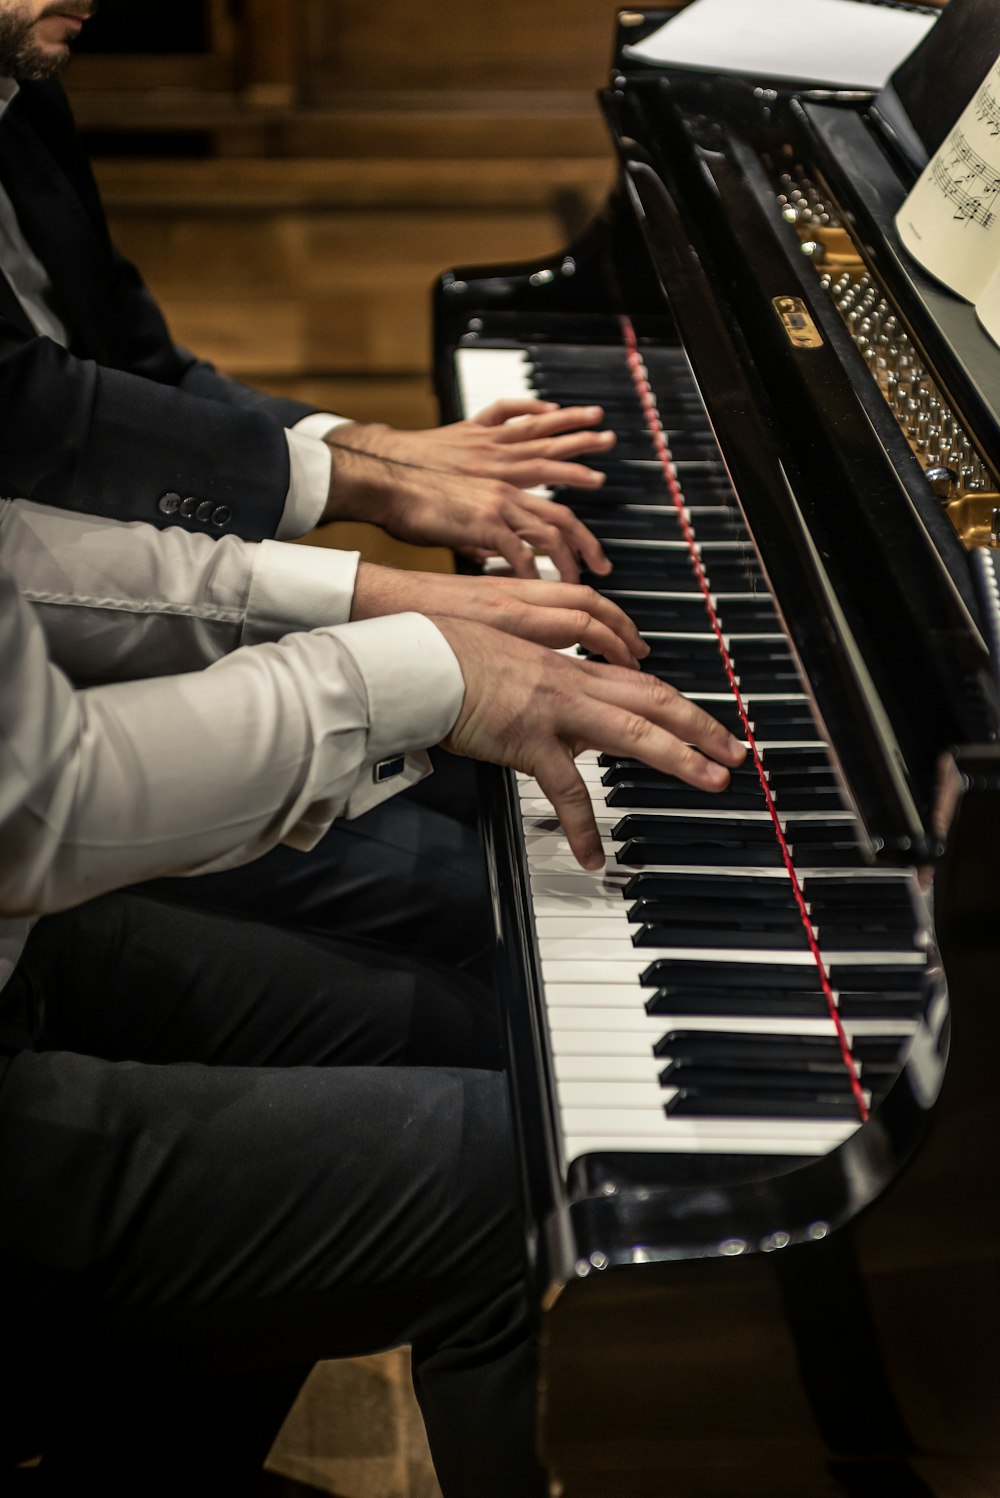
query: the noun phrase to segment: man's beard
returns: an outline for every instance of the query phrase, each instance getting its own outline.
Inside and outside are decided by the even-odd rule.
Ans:
[[[68,61],[68,52],[49,52],[36,42],[34,36],[34,23],[44,16],[66,13],[89,17],[96,9],[96,0],[92,4],[86,0],[65,0],[64,4],[55,3],[45,9],[40,16],[27,18],[22,14],[0,11],[0,76],[29,80],[44,79],[61,71]]]

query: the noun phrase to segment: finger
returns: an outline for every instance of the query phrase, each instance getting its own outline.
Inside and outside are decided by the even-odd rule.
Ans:
[[[595,662],[581,661],[576,667],[593,678],[591,691],[604,702],[638,715],[655,730],[664,729],[691,748],[696,760],[706,755],[720,764],[736,767],[746,759],[747,748],[736,739],[713,717],[670,684],[648,673],[628,673]],[[685,754],[685,762],[691,766],[691,757]]]
[[[539,399],[502,399],[494,402],[471,418],[473,422],[488,426],[500,426],[504,423],[519,417],[530,417],[540,413],[558,412],[559,408],[557,403],[544,401]]]
[[[626,669],[638,670],[638,663],[622,640],[615,632],[583,610],[531,606],[509,609],[500,615],[490,614],[483,621],[504,631],[558,650],[577,645]]]
[[[580,575],[575,553],[571,549],[565,537],[557,527],[547,524],[528,511],[511,506],[506,518],[511,528],[538,552],[549,557],[563,582],[578,584]]]
[[[607,451],[616,445],[617,437],[613,431],[606,429],[599,431],[583,430],[536,440],[516,440],[499,433],[493,447],[498,454],[495,466],[506,468],[511,461],[554,461],[565,460],[589,453]],[[528,423],[516,425],[510,430],[528,432]]]
[[[592,428],[604,420],[604,409],[599,406],[589,406],[559,407],[551,404],[547,413],[529,418],[504,427],[493,434],[493,440],[500,442],[518,442],[551,437],[582,428]]]
[[[492,551],[502,557],[508,564],[516,577],[524,579],[537,579],[538,573],[531,547],[513,530],[507,524],[499,524],[495,529],[491,544]]]
[[[565,745],[557,740],[547,743],[535,759],[532,770],[543,792],[552,805],[578,863],[587,871],[597,872],[604,867],[605,857],[589,793]]]
[[[513,592],[524,601],[538,607],[583,609],[620,637],[632,657],[641,659],[650,653],[650,648],[627,613],[610,599],[588,586],[582,585],[574,587],[564,583],[540,581],[525,589],[512,579],[496,580],[505,592]]]
[[[491,465],[497,475],[502,474],[502,480],[521,489],[529,490],[540,487],[595,490],[604,486],[607,480],[606,474],[581,462],[556,462],[543,459],[522,462],[514,460],[508,463]]]
[[[525,494],[520,499],[522,508],[530,511],[548,525],[558,530],[575,556],[580,556],[591,571],[600,575],[607,575],[613,569],[597,537],[576,517],[571,509],[540,496]]]

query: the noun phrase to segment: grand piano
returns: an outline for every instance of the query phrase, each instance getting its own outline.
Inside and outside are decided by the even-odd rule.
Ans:
[[[436,379],[446,419],[520,392],[603,404],[619,437],[601,493],[560,493],[599,535],[616,566],[601,588],[630,611],[653,647],[648,664],[730,725],[752,748],[726,793],[710,799],[636,763],[581,755],[609,860],[603,877],[579,870],[537,784],[509,772],[487,772],[484,797],[531,1269],[537,1284],[542,1352],[538,1431],[555,1492],[570,1498],[746,1498],[751,1495],[989,1498],[1000,1493],[1000,748],[1000,591],[1000,353],[965,305],[906,258],[892,220],[912,182],[1000,51],[998,0],[955,0],[881,95],[637,65],[629,48],[670,19],[670,11],[622,12],[603,107],[621,168],[603,217],[565,252],[530,265],[451,269],[436,288]]]

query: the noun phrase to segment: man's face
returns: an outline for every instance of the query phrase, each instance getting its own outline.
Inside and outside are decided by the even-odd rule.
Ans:
[[[79,33],[85,20],[95,12],[97,0],[0,0],[0,76],[33,79],[48,77],[61,69],[69,59],[71,45]]]

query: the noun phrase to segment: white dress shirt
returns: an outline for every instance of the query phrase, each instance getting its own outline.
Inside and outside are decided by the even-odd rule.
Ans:
[[[332,429],[350,419],[328,413],[312,413],[285,431],[290,463],[289,486],[282,515],[275,534],[278,539],[290,539],[303,535],[319,522],[327,501],[331,471],[331,452],[321,439]],[[63,318],[48,273],[27,242],[8,194],[0,183],[0,265],[31,324],[38,333],[66,347],[70,344],[70,331]],[[0,78],[0,119],[19,88],[14,79]]]
[[[45,632],[51,659],[80,685],[198,670],[243,645],[277,640],[290,633],[349,621],[359,557],[357,553],[271,541],[251,543],[230,535],[214,540],[203,534],[57,509],[23,500],[0,500],[0,562],[33,606]]]
[[[49,658],[40,622],[6,570],[0,568],[0,948],[0,983],[7,981],[33,918],[133,882],[168,874],[209,872],[247,862],[282,841],[303,850],[313,846],[337,816],[354,817],[427,772],[425,748],[445,737],[457,717],[465,691],[457,661],[440,632],[422,615],[400,615],[297,633],[223,655],[202,671],[76,690]],[[235,627],[208,604],[203,649],[215,625]],[[129,609],[111,610],[127,633]],[[19,510],[9,505],[2,530]]]

